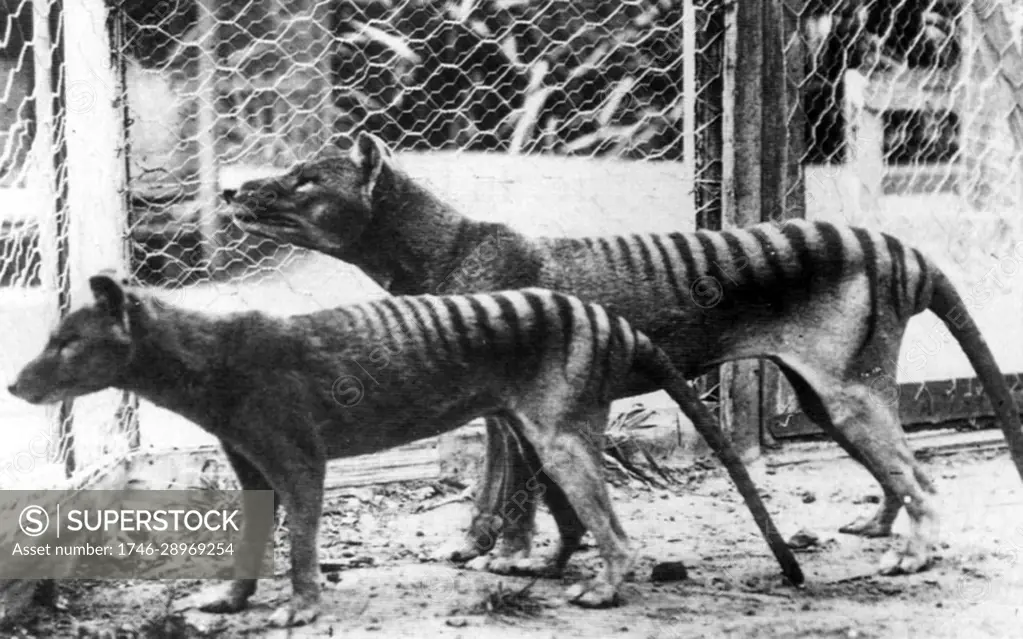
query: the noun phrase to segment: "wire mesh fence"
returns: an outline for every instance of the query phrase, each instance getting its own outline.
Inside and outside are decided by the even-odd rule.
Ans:
[[[1020,42],[1023,3],[1013,1],[885,0],[826,1],[784,2],[782,23],[799,26],[785,33],[785,59],[801,61],[786,69],[788,83],[798,94],[786,115],[791,156],[803,165],[807,217],[866,225],[908,240],[932,257],[956,284],[989,341],[999,345],[995,353],[1004,372],[1023,371],[1023,354],[1017,345],[1018,324],[1011,320],[1023,311],[1023,283],[1019,277],[1023,231],[1018,213],[1023,195],[1020,77],[1023,70]],[[900,383],[972,377],[974,373],[958,348],[947,348],[951,338],[936,316],[924,316],[911,322],[898,367]],[[785,405],[794,410],[794,399],[786,393]]]
[[[87,263],[90,250],[101,251],[84,240],[82,217],[74,224],[74,213],[82,214],[86,208],[72,206],[70,195],[76,180],[92,178],[69,168],[88,136],[79,136],[78,146],[68,142],[78,123],[69,113],[76,110],[75,117],[87,115],[80,105],[68,102],[68,84],[79,80],[78,70],[69,72],[67,42],[64,36],[67,19],[61,3],[41,1],[2,4],[4,15],[0,48],[0,176],[0,310],[0,369],[6,381],[46,343],[49,329],[71,308],[74,263]],[[55,486],[64,483],[70,475],[85,477],[112,459],[123,456],[130,443],[110,435],[120,431],[117,393],[105,393],[76,404],[68,401],[58,406],[34,407],[5,393],[0,396],[0,414],[3,418],[5,445],[0,457],[0,488]]]
[[[129,123],[128,180],[134,275],[143,282],[176,289],[175,300],[205,307],[255,307],[278,312],[296,312],[371,294],[373,287],[356,269],[241,235],[223,220],[218,190],[312,157],[335,145],[345,148],[355,131],[373,132],[397,151],[404,169],[469,215],[498,218],[532,234],[601,234],[642,229],[668,231],[720,223],[722,23],[719,2],[670,0],[557,2],[552,0],[436,1],[253,0],[224,2],[119,3],[115,9]],[[282,285],[280,273],[293,274]]]

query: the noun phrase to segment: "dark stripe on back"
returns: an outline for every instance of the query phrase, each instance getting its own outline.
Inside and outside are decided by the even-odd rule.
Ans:
[[[622,236],[616,236],[615,241],[622,254],[629,275],[632,279],[636,279],[636,275],[637,271],[636,267],[636,263],[626,237]]]
[[[439,315],[434,304],[424,301],[420,302],[428,314],[430,325],[430,331],[431,335],[436,336],[441,342],[446,353],[453,353],[453,347],[451,342],[448,337],[449,331],[446,324]]]
[[[396,303],[394,298],[384,298],[380,301],[391,314],[400,328],[406,340],[413,342],[418,341],[417,335],[412,329],[406,318],[402,308]]]
[[[408,311],[407,315],[412,323],[417,326],[421,334],[421,338],[426,346],[431,352],[435,350],[435,346],[432,333],[427,320],[422,311],[420,302],[407,298],[399,298],[395,300]]]
[[[909,310],[907,280],[906,264],[904,250],[900,241],[890,235],[881,233],[892,259],[891,294],[894,306],[900,320],[904,320]]]
[[[730,283],[725,276],[720,261],[720,257],[708,231],[696,231],[696,237],[703,249],[705,257],[707,261],[707,274],[716,281],[721,288],[722,297],[720,302],[724,302],[729,299],[726,293],[731,288]]]
[[[771,272],[773,281],[771,282],[759,282],[759,284],[773,291],[780,290],[777,286],[784,283],[786,277],[784,268],[779,254],[780,250],[774,244],[762,228],[751,228],[749,231],[757,241],[761,248]]]
[[[920,306],[930,274],[927,264],[922,255],[916,248],[911,248],[916,259],[920,273],[915,292],[915,296],[911,306],[911,313],[915,311]]]
[[[571,305],[567,297],[560,294],[554,294],[553,299],[557,308],[562,332],[563,363],[567,366],[571,352],[572,343],[575,337],[574,332],[574,318]]]
[[[381,305],[382,300],[377,300],[368,305],[372,312],[371,323],[375,326],[374,333],[378,333],[375,339],[389,343],[393,343],[393,336],[390,328],[388,319],[383,306]]]
[[[603,237],[598,237],[595,241],[599,246],[604,257],[606,263],[608,267],[613,268],[617,266],[615,257],[612,249],[607,239]]]
[[[796,277],[793,279],[797,282],[807,282],[807,276],[812,273],[811,255],[807,244],[805,235],[802,229],[798,225],[792,224],[786,224],[780,229],[783,235],[789,244],[789,246],[781,249],[783,254],[787,253],[791,250],[795,262],[796,270]]]
[[[623,342],[623,338],[617,318],[608,313],[609,336],[606,344],[601,368],[602,374],[600,388],[602,399],[606,397],[612,374],[613,354],[616,350],[620,349]]]
[[[462,312],[454,301],[448,297],[442,297],[441,300],[445,307],[450,318],[450,328],[454,333],[462,353],[467,354],[471,352],[472,346],[472,341],[467,327]]]
[[[474,297],[467,297],[468,301],[474,312],[478,324],[483,334],[488,346],[492,349],[497,346],[497,336],[495,331],[490,322],[490,318],[486,309],[479,300]]]
[[[596,315],[596,310],[594,304],[584,303],[585,312],[590,331],[591,339],[591,351],[590,360],[585,367],[588,372],[588,382],[592,380],[596,367],[596,363],[600,361],[601,343],[601,336],[599,332],[599,324]],[[603,386],[606,382],[603,378],[600,382],[601,386],[601,391],[603,391]]]
[[[659,235],[653,235],[651,239],[653,244],[660,254],[664,263],[664,267],[668,282],[677,303],[679,303],[686,299],[684,294],[680,287],[673,265],[667,250],[661,240]]]
[[[504,325],[508,326],[511,337],[511,341],[513,348],[518,349],[521,344],[521,329],[519,325],[519,317],[514,305],[505,294],[499,293],[492,296],[499,307],[501,311],[500,319]]]
[[[647,244],[648,237],[633,235],[631,237],[639,247],[640,259],[643,269],[644,280],[652,285],[658,281],[656,268],[649,248]]]
[[[688,289],[700,277],[700,273],[698,273],[695,260],[687,237],[680,233],[671,233],[667,236],[673,243],[686,268],[686,284]]]
[[[531,329],[528,339],[529,342],[537,352],[542,352],[548,340],[548,320],[542,299],[535,293],[527,291],[522,294],[531,308],[532,316],[530,324]]]
[[[878,307],[878,267],[876,250],[871,239],[868,230],[854,226],[853,231],[863,251],[864,257],[864,266],[867,274],[871,306],[868,322],[868,329],[865,344],[871,342],[876,330]]]
[[[741,289],[745,287],[751,279],[755,285],[756,281],[755,274],[753,271],[753,266],[745,248],[736,234],[731,231],[723,231],[719,233],[724,239],[729,249],[730,259],[735,268],[736,274],[734,281],[728,274],[729,281],[733,287]],[[752,278],[748,277],[752,273]]]

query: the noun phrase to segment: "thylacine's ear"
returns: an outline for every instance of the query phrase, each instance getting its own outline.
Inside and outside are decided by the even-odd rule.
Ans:
[[[120,324],[125,330],[129,330],[126,302],[126,295],[123,287],[125,283],[114,275],[103,272],[89,278],[89,285],[94,296],[97,307]]]
[[[371,196],[384,166],[393,167],[394,154],[385,142],[373,134],[360,132],[350,150],[350,158],[361,170],[363,181],[362,187],[367,198]]]

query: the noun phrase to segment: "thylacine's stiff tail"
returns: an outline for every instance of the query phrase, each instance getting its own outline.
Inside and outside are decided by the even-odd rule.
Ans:
[[[928,261],[929,296],[917,300],[919,312],[926,309],[939,316],[963,350],[978,376],[990,400],[1008,445],[1009,451],[1019,474],[1023,480],[1023,426],[1020,419],[1019,409],[989,347],[960,295],[948,277],[935,265]]]
[[[801,585],[804,581],[804,576],[797,560],[777,529],[741,459],[710,414],[696,392],[674,366],[668,356],[642,333],[635,331],[635,365],[637,370],[666,392],[693,422],[695,427],[721,461],[735,484],[779,563],[786,578],[794,585]]]

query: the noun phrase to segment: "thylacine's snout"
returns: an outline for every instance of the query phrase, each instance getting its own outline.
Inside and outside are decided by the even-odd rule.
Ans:
[[[45,396],[44,394],[36,393],[31,392],[20,376],[15,381],[8,385],[7,390],[13,396],[32,404],[36,404],[43,403]]]

